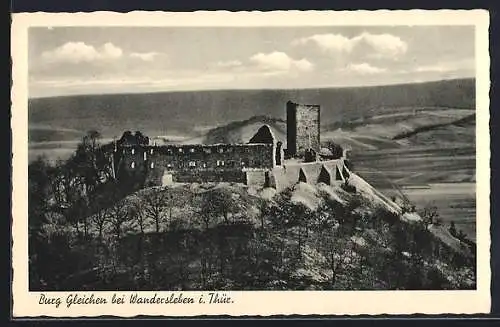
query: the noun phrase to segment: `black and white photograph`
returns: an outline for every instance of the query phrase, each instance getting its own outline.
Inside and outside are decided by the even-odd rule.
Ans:
[[[478,217],[477,86],[477,37],[475,24],[376,24],[256,26],[153,26],[93,24],[89,26],[47,24],[27,28],[26,68],[27,166],[26,214],[28,292],[42,292],[49,303],[50,292],[137,292],[129,300],[140,304],[152,302],[163,292],[211,291],[213,303],[231,303],[227,294],[234,291],[446,291],[478,290],[478,219],[489,221],[489,216]],[[483,171],[489,184],[489,166]]]

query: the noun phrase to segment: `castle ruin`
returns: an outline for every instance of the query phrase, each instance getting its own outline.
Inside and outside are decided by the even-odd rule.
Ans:
[[[344,163],[345,156],[334,158],[325,158],[321,156],[320,129],[320,106],[298,104],[288,101],[286,105],[287,132],[285,149],[282,141],[277,139],[269,125],[262,125],[246,144],[179,144],[161,145],[151,144],[147,138],[137,141],[130,140],[130,134],[115,142],[112,157],[113,170],[118,180],[125,173],[129,176],[144,176],[145,187],[168,185],[174,183],[190,183],[227,182],[240,183],[255,187],[270,187],[282,189],[298,182],[334,184],[344,182],[350,173]]]

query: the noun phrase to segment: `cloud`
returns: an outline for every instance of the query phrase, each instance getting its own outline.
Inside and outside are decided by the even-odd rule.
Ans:
[[[447,72],[456,70],[456,69],[445,65],[441,65],[437,64],[438,65],[429,65],[417,67],[415,70],[415,72]]]
[[[345,51],[349,52],[352,51],[353,43],[350,39],[339,34],[317,34],[311,36],[293,40],[291,44],[295,46],[302,45],[306,45],[310,43],[314,44],[323,50],[328,51]]]
[[[68,42],[52,50],[43,52],[41,56],[44,61],[54,63],[73,63],[90,62],[104,60],[111,60],[120,58],[123,54],[123,50],[109,42],[98,48],[88,45],[83,42]]]
[[[44,87],[62,89],[73,89],[84,88],[99,89],[100,87],[111,88],[131,87],[134,88],[173,88],[187,86],[194,86],[202,84],[206,84],[229,83],[234,79],[234,75],[225,73],[202,73],[193,71],[184,76],[177,76],[170,78],[156,78],[144,76],[107,76],[87,79],[60,78],[40,80],[31,80],[30,85],[37,87]],[[173,72],[171,72],[165,75],[173,75]]]
[[[214,64],[216,67],[223,68],[231,68],[238,67],[242,66],[242,62],[238,60],[231,60],[227,61],[219,61]]]
[[[267,71],[280,71],[284,72],[293,70],[306,72],[314,69],[314,65],[306,59],[296,60],[288,56],[286,53],[282,52],[275,51],[270,53],[258,53],[250,57],[250,62],[257,66],[257,68]]]
[[[379,54],[383,56],[398,56],[403,54],[407,52],[408,48],[407,44],[402,40],[398,37],[390,34],[375,34],[364,33],[354,38],[353,37],[353,42],[357,45],[365,44],[372,48]]]
[[[475,66],[475,62],[474,59],[466,58],[468,59],[464,59],[455,61],[444,62],[440,62],[428,65],[417,66],[414,70],[414,72],[430,72],[441,73],[454,72],[462,70],[474,70]]]
[[[160,53],[154,52],[148,52],[142,53],[134,52],[130,54],[131,59],[132,58],[135,58],[140,60],[150,62],[154,60],[159,54]]]
[[[369,75],[383,73],[387,71],[385,68],[376,67],[371,65],[367,63],[360,63],[358,64],[350,63],[344,70],[348,72],[351,72],[363,75]]]
[[[355,52],[364,52],[368,55],[376,55],[386,57],[397,57],[407,52],[408,46],[401,38],[390,34],[372,34],[366,32],[351,38],[338,34],[318,34],[307,37],[296,39],[292,41],[292,45],[297,46],[313,44],[326,52],[343,53],[351,54]]]

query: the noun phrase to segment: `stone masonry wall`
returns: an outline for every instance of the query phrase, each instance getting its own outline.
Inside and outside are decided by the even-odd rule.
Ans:
[[[336,173],[338,169],[341,173],[345,166],[343,158],[335,160],[323,161],[311,163],[302,163],[286,164],[281,167],[276,167],[272,170],[272,174],[275,179],[276,190],[280,191],[299,182],[300,171],[302,170],[306,178],[306,183],[315,184],[321,182],[325,183],[325,176],[321,176],[322,170],[326,170],[330,178],[330,185],[344,182],[344,176],[342,175],[340,180],[336,178]]]
[[[297,155],[302,156],[305,150],[310,147],[318,153],[319,153],[320,149],[320,132],[319,128],[320,124],[320,107],[316,105],[298,105],[296,109],[297,147]]]
[[[288,102],[286,112],[287,110],[287,155],[293,157],[298,156],[303,157],[306,149],[310,147],[318,153],[320,150],[320,105],[307,105]]]
[[[243,171],[249,169],[264,170],[271,170],[274,165],[274,154],[275,150],[273,144],[249,144],[233,145],[220,144],[216,145],[178,145],[156,146],[129,146],[118,149],[121,153],[122,167],[130,173],[138,171],[146,171],[146,182],[147,186],[160,185],[163,174],[167,172],[172,174],[174,182],[231,182],[246,183],[246,175]]]
[[[261,187],[265,185],[266,179],[266,172],[264,171],[247,171],[246,174],[246,184],[249,186],[257,187]]]

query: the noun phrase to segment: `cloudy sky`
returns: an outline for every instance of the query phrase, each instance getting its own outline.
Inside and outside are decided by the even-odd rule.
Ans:
[[[474,49],[474,28],[466,26],[372,27],[254,27],[250,28],[204,27],[84,27],[29,28],[29,87],[30,97],[56,96],[60,95],[218,89],[297,88],[379,85],[468,77],[475,76]]]

